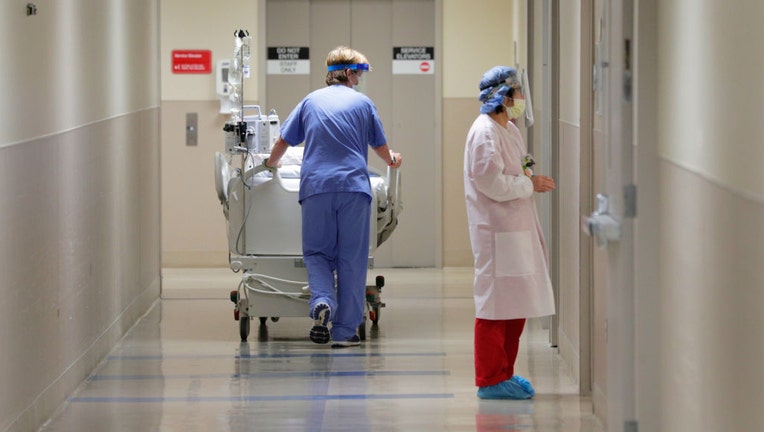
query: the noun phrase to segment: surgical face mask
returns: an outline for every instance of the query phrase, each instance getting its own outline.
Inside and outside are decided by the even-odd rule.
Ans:
[[[514,105],[508,108],[508,114],[511,119],[518,119],[524,114],[525,110],[526,104],[524,99],[514,98]]]

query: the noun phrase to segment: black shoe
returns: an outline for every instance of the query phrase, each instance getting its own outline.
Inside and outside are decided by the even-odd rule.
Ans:
[[[319,303],[311,310],[311,316],[314,320],[314,325],[310,332],[310,338],[314,343],[321,344],[325,344],[329,342],[331,338],[328,326],[331,316],[331,310],[328,304],[324,303]]]
[[[349,347],[360,346],[360,339],[358,335],[353,335],[350,339],[343,341],[334,341],[332,344],[332,348],[345,348]]]

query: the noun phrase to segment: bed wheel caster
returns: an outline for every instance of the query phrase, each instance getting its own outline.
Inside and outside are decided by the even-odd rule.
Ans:
[[[230,300],[235,304],[239,303],[238,302],[238,291],[234,290],[231,290],[229,296]]]
[[[366,295],[366,299],[368,307],[368,317],[372,322],[375,327],[379,323],[381,308],[386,305],[381,300],[380,293],[385,284],[385,277],[379,274],[375,279],[375,285],[367,286]]]
[[[260,324],[262,325],[266,325],[268,318],[269,317],[259,317]],[[280,317],[270,317],[270,321],[275,323],[279,321]]]
[[[239,329],[241,340],[242,342],[246,342],[250,331],[250,316],[248,316],[249,310],[248,303],[248,299],[246,298],[239,300],[238,291],[230,291],[230,300],[235,303],[234,314],[234,319],[239,322]]]
[[[240,318],[240,314],[238,306],[238,291],[234,290],[230,292],[229,296],[231,301],[236,305],[234,309],[234,320],[239,322]]]
[[[239,326],[241,342],[246,342],[249,335],[250,329],[250,317],[242,317],[239,321]]]

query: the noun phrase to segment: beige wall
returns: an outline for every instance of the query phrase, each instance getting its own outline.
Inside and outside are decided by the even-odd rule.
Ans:
[[[214,153],[223,150],[223,126],[228,117],[218,113],[220,104],[215,100],[177,101],[164,100],[161,109],[161,138],[162,164],[161,179],[162,201],[162,262],[164,267],[228,267],[226,220],[215,189],[214,168]],[[198,115],[198,144],[194,146],[185,146],[185,129],[186,115],[189,111]]]
[[[463,98],[477,100],[479,79],[485,71],[498,64],[512,66],[514,57],[512,40],[513,2],[506,0],[482,0],[477,8],[475,2],[467,0],[443,0],[443,95],[444,99]]]
[[[160,290],[159,153],[158,5],[156,1],[117,0],[109,2],[77,0],[66,2],[37,2],[38,15],[27,17],[22,3],[0,14],[0,49],[6,56],[0,76],[0,346],[0,431],[36,431],[103,359],[121,337],[156,300]]]
[[[483,73],[495,65],[514,65],[514,51],[512,26],[514,9],[512,2],[501,0],[482,1],[480,7],[476,7],[474,2],[459,0],[444,0],[443,5],[443,147],[443,266],[472,266],[473,258],[469,238],[463,187],[463,155],[466,136],[472,123],[479,113],[478,83]]]
[[[444,228],[443,239],[443,266],[448,267],[473,266],[473,259],[468,230],[463,183],[463,158],[465,141],[467,133],[478,112],[479,103],[476,98],[445,98],[443,102],[443,164],[444,168],[443,185],[443,224]]]
[[[764,158],[764,130],[761,126],[761,114],[764,110],[764,86],[752,84],[760,82],[764,65],[764,47],[757,43],[764,31],[759,22],[764,11],[764,3],[751,2],[735,7],[708,0],[696,2],[686,0],[661,5],[660,26],[660,93],[669,92],[664,104],[656,106],[661,119],[659,152],[663,158],[727,187],[740,194],[759,201],[764,200],[764,172],[761,168],[761,162]],[[698,89],[724,87],[724,95],[708,97]],[[696,24],[718,30],[706,32],[697,30]]]
[[[646,346],[658,355],[657,368],[643,373],[657,375],[654,382],[659,384],[657,430],[702,430],[706,431],[755,430],[764,423],[764,413],[761,409],[761,389],[764,385],[764,343],[761,330],[764,326],[764,272],[761,262],[764,251],[764,176],[761,169],[764,127],[760,119],[764,49],[759,42],[764,38],[764,29],[758,23],[764,15],[764,3],[750,2],[733,7],[711,0],[659,2],[655,24],[657,31],[657,61],[654,78],[657,83],[654,100],[647,100],[646,113],[653,112],[642,128],[656,128],[660,198],[658,202],[660,271],[657,287],[641,287],[656,299],[657,313],[643,317],[657,321],[660,329],[655,338],[644,338]],[[643,400],[655,399],[655,389],[644,389]]]
[[[190,2],[182,0],[161,0],[161,57],[162,101],[161,105],[162,199],[162,266],[174,267],[195,266],[228,266],[225,218],[214,187],[214,153],[223,149],[223,126],[229,115],[219,113],[220,105],[215,90],[216,75],[214,69],[219,60],[231,58],[234,47],[234,30],[247,29],[253,37],[251,67],[253,76],[244,82],[245,103],[258,103],[258,37],[259,2],[255,0],[228,0],[224,7],[214,2]],[[178,49],[207,49],[212,51],[213,74],[173,74],[171,70],[171,52]],[[198,118],[198,146],[186,146],[186,113],[196,113]]]
[[[661,219],[659,259],[662,264],[660,275],[660,302],[656,305],[660,330],[655,341],[659,367],[656,380],[660,386],[659,410],[659,430],[702,430],[710,432],[756,430],[764,421],[761,391],[764,381],[761,366],[764,362],[764,338],[761,330],[764,326],[764,272],[761,263],[764,250],[764,204],[748,199],[729,189],[675,164],[665,161],[660,164],[661,185],[660,214]],[[648,399],[651,391],[644,389],[643,398]]]
[[[257,78],[260,66],[256,60],[260,54],[257,42],[258,14],[259,0],[226,0],[223,4],[213,1],[159,0],[161,11],[161,63],[162,101],[196,101],[217,100],[215,89],[215,66],[219,60],[230,59],[234,48],[234,31],[238,29],[247,29],[253,39],[251,68],[252,78],[245,81],[245,99],[254,100],[258,99]],[[209,74],[173,74],[171,66],[171,52],[179,49],[203,49],[212,51],[213,72]]]
[[[581,9],[580,0],[560,2],[559,7],[560,22],[559,37],[560,66],[559,81],[559,96],[560,102],[559,113],[561,121],[576,127],[580,126],[580,82],[581,64],[580,60],[581,44],[581,25],[580,21]]]

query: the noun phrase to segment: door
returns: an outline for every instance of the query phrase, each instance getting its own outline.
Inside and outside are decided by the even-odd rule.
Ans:
[[[404,162],[401,171],[402,210],[395,233],[374,253],[375,265],[379,267],[438,267],[442,265],[442,246],[440,104],[440,81],[438,35],[435,0],[268,0],[263,14],[265,31],[261,52],[265,53],[276,48],[297,48],[307,69],[291,69],[286,72],[271,70],[266,74],[261,92],[268,109],[275,108],[283,122],[295,105],[309,92],[323,87],[326,74],[325,59],[328,52],[339,45],[346,45],[363,52],[369,60],[374,71],[364,74],[366,93],[377,106],[391,149],[403,154]],[[434,57],[427,67],[408,69],[395,60],[402,50],[409,54],[421,51]],[[383,161],[370,151],[369,165],[384,172],[386,168]]]
[[[636,431],[635,383],[634,248],[633,227],[636,214],[636,188],[634,173],[633,96],[632,91],[634,63],[633,14],[633,0],[604,0],[594,4],[599,18],[594,24],[598,26],[595,47],[595,110],[593,135],[594,165],[593,184],[597,194],[594,204],[595,209],[588,219],[585,227],[592,236],[597,248],[593,253],[592,285],[595,298],[595,331],[593,363],[595,391],[601,391],[599,402],[607,401],[606,414],[609,431]],[[602,323],[604,340],[597,340],[597,323]],[[596,376],[605,369],[605,376]],[[604,353],[595,351],[604,347]],[[595,409],[598,402],[595,394]]]

